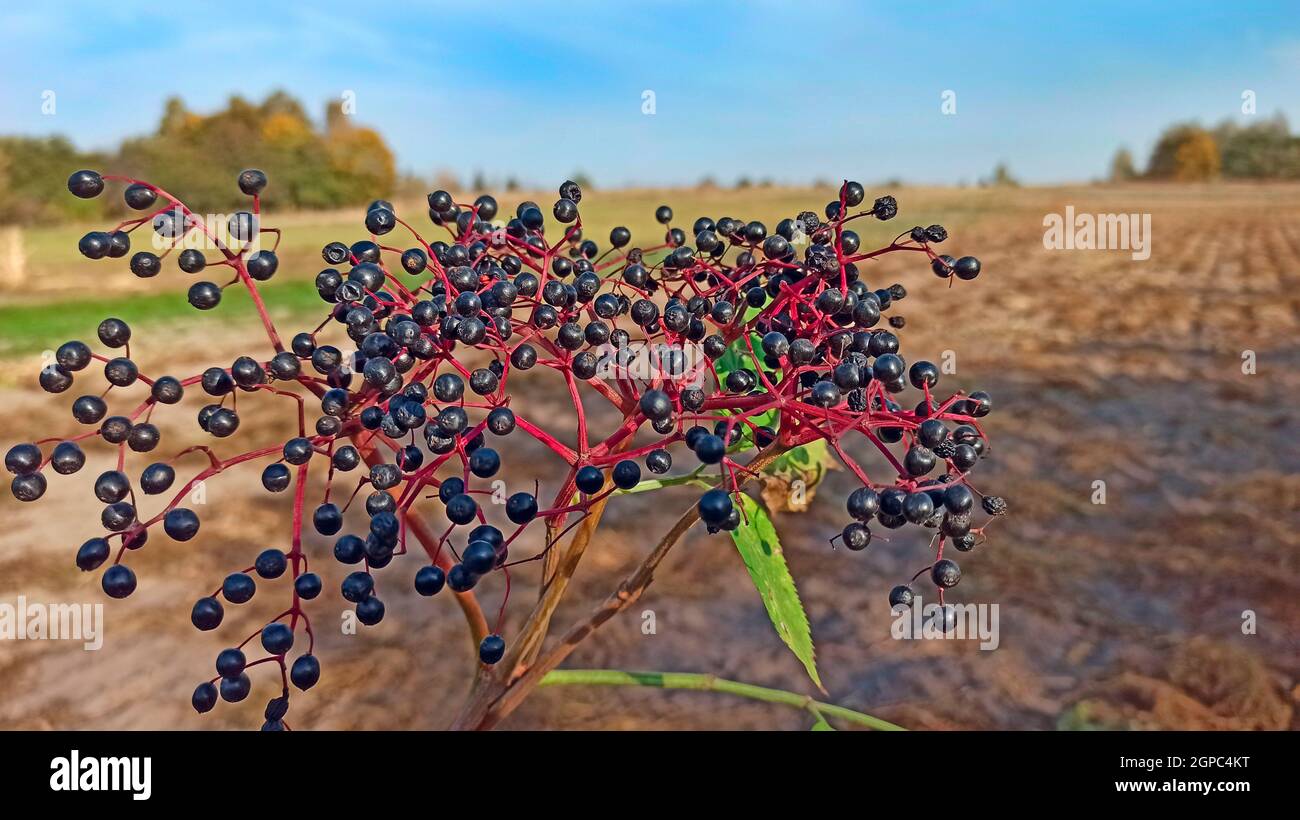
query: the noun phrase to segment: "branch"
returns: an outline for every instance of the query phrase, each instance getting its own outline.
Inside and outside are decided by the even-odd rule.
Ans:
[[[575,648],[602,624],[637,601],[653,580],[654,572],[673,546],[699,518],[697,505],[691,504],[643,561],[587,619],[571,628],[559,643],[510,683],[500,697],[488,707],[476,728],[490,728],[514,710],[541,681],[546,674],[557,667]],[[747,469],[756,474],[786,451],[779,443],[774,443],[760,453],[747,465]],[[754,478],[741,483],[742,487]]]
[[[473,591],[453,592],[454,598],[462,611],[469,629],[473,655],[476,660],[480,644],[490,631],[480,605]],[[404,519],[408,528],[421,544],[430,559],[446,572],[450,570],[452,563],[445,550],[438,550],[438,535],[432,531],[426,521],[413,515],[407,515]]]

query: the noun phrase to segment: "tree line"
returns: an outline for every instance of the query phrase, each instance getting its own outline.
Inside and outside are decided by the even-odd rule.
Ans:
[[[1192,123],[1181,123],[1170,126],[1160,136],[1152,150],[1145,170],[1139,170],[1130,151],[1121,147],[1112,159],[1110,174],[1111,181],[1124,181],[1142,178],[1188,182],[1205,181],[1221,178],[1245,180],[1300,179],[1300,135],[1293,135],[1285,117],[1280,113],[1245,126],[1227,119],[1211,129]]]
[[[273,170],[274,183],[265,190],[264,205],[281,208],[329,208],[365,202],[380,196],[391,196],[399,182],[394,155],[377,131],[355,124],[336,101],[330,104],[320,125],[312,121],[301,103],[286,93],[276,91],[258,104],[234,95],[222,110],[206,115],[191,112],[179,98],[170,98],[154,133],[126,139],[112,152],[83,152],[65,137],[0,136],[0,223],[22,224],[73,219],[89,219],[127,212],[119,197],[86,200],[69,196],[61,182],[74,170],[84,167],[146,179],[215,211],[246,206],[247,200],[233,183],[239,171],[252,166]]]

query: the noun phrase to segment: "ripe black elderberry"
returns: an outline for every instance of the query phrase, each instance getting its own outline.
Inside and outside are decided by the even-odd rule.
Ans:
[[[217,628],[221,624],[224,614],[224,610],[219,600],[214,597],[200,598],[194,605],[191,614],[191,620],[194,626],[200,630],[207,631]]]
[[[255,570],[259,577],[266,579],[275,579],[284,573],[288,565],[287,557],[280,549],[270,548],[260,553],[254,563]]]
[[[256,590],[256,585],[253,579],[245,573],[240,572],[228,575],[225,579],[222,586],[222,594],[230,603],[243,604],[252,598]]]
[[[359,602],[356,608],[357,619],[364,625],[373,626],[382,621],[385,613],[385,606],[380,599],[372,595]]]
[[[199,518],[193,511],[182,508],[176,508],[169,511],[164,518],[164,530],[169,537],[178,541],[188,541],[196,535],[200,526]]]
[[[76,557],[76,564],[82,571],[91,571],[96,569],[106,561],[110,554],[109,543],[103,538],[92,538],[84,543],[78,550]]]
[[[117,564],[107,569],[102,578],[102,586],[105,593],[114,598],[126,598],[136,589],[136,576],[130,568],[121,564]]]
[[[304,691],[311,688],[318,682],[320,675],[320,664],[313,654],[299,656],[294,662],[290,674],[290,679],[297,688]]]
[[[296,594],[301,598],[305,600],[311,600],[316,598],[322,590],[323,586],[322,582],[319,576],[314,573],[308,572],[300,575],[294,580],[294,589]]]
[[[724,523],[733,511],[734,506],[730,496],[726,491],[714,488],[708,491],[701,497],[697,505],[701,519],[707,523],[716,527]]]
[[[231,703],[236,703],[245,699],[251,691],[251,680],[247,673],[240,673],[236,678],[222,678],[219,685],[220,696],[224,700]]]
[[[500,661],[504,654],[506,646],[504,639],[501,636],[493,634],[486,637],[482,640],[479,651],[480,659],[483,663],[491,665]]]
[[[442,569],[435,565],[428,565],[420,568],[415,577],[415,588],[419,594],[426,597],[435,595],[445,586],[446,576]]]
[[[211,710],[216,704],[218,697],[218,691],[216,686],[210,682],[204,682],[197,686],[192,695],[191,703],[196,712],[202,714]]]
[[[96,197],[103,191],[105,184],[100,174],[90,170],[81,170],[72,174],[68,179],[67,186],[70,192],[80,198],[88,199]]]
[[[293,632],[287,625],[280,623],[271,623],[262,630],[261,641],[263,647],[270,655],[283,655],[291,649],[293,644]]]

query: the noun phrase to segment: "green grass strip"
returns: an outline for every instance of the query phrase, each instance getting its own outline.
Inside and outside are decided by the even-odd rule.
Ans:
[[[257,320],[249,296],[241,286],[226,288],[222,304],[200,316],[188,303],[184,293],[150,293],[123,295],[99,299],[86,298],[17,305],[0,306],[0,355],[13,355],[51,349],[71,339],[93,341],[99,322],[111,316],[123,319],[133,326],[189,320],[221,319],[228,330],[230,320]],[[318,314],[323,318],[327,307],[320,299],[311,281],[288,281],[259,287],[273,317],[288,315],[294,317]]]

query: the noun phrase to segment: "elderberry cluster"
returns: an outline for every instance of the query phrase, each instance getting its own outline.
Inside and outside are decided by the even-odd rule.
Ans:
[[[264,461],[260,483],[269,493],[293,493],[293,514],[283,546],[268,548],[193,604],[192,623],[203,632],[220,628],[226,612],[287,575],[290,605],[282,614],[215,658],[216,677],[199,685],[191,701],[200,713],[251,694],[250,668],[267,662],[280,667],[282,692],[267,705],[265,729],[285,729],[290,683],[306,691],[321,677],[306,603],[323,592],[304,546],[304,522],[333,541],[333,559],[353,568],[339,589],[363,625],[382,621],[381,573],[414,542],[426,557],[408,580],[425,597],[450,589],[470,613],[477,585],[520,564],[546,555],[563,535],[618,493],[673,471],[673,449],[688,452],[692,479],[715,484],[700,496],[695,510],[711,533],[746,526],[736,497],[755,470],[793,449],[823,440],[862,483],[846,499],[850,522],[835,540],[856,551],[870,545],[873,525],[893,530],[911,524],[934,530],[934,557],[924,568],[942,596],[962,575],[943,547],[969,552],[984,533],[972,516],[1005,514],[1005,501],[975,492],[966,478],[988,451],[980,420],[992,410],[987,393],[936,397],[939,367],[901,357],[897,307],[909,294],[899,283],[873,289],[862,276],[870,261],[891,252],[923,252],[936,276],[951,282],[978,277],[980,261],[933,252],[948,237],[942,225],[912,228],[879,250],[863,251],[853,220],[895,218],[898,203],[884,195],[863,209],[864,187],[846,181],[821,215],[805,210],[775,225],[730,217],[695,219],[689,237],[666,205],[654,213],[665,232],[661,242],[637,248],[627,227],[614,227],[604,248],[582,233],[580,186],[565,181],[547,217],[538,202],[522,201],[509,216],[490,195],[460,204],[446,190],[429,193],[427,217],[447,238],[429,242],[386,201],[372,202],[363,219],[369,239],[325,244],[315,286],[329,316],[284,344],[261,301],[257,283],[274,277],[279,263],[259,221],[266,174],[249,169],[237,181],[254,203],[218,233],[169,193],[149,183],[79,170],[67,183],[73,195],[94,198],[112,178],[125,181],[124,202],[145,215],[82,238],[79,250],[90,259],[125,257],[134,231],[147,224],[156,236],[152,249],[132,254],[129,268],[140,278],[156,277],[171,254],[183,274],[212,276],[189,287],[189,304],[211,311],[233,285],[250,292],[273,351],[183,377],[144,375],[130,356],[131,327],[109,317],[97,328],[101,354],[79,340],[63,344],[38,379],[44,390],[61,395],[100,365],[109,390],[96,386],[72,402],[71,414],[84,433],[14,446],[5,457],[16,498],[35,502],[46,490],[45,466],[62,476],[78,472],[87,461],[79,443],[96,437],[117,448],[117,466],[94,480],[104,531],[79,548],[75,563],[86,572],[105,565],[101,586],[114,599],[131,595],[138,581],[124,559],[160,527],[172,541],[189,541],[200,531],[200,517],[182,504],[196,483],[246,463]],[[219,456],[214,447],[240,430],[240,397],[289,398],[297,410],[297,433],[279,445]],[[508,440],[523,435],[541,443],[565,468],[548,504],[537,489],[495,496]],[[195,423],[201,440],[130,474],[126,455],[152,453],[162,440],[151,414],[196,393],[203,397]],[[553,373],[572,399],[576,422],[530,416],[516,374],[536,368]],[[614,429],[593,434],[585,405],[594,397],[613,405],[622,419]],[[890,475],[873,480],[844,447],[853,438],[875,451]],[[541,553],[511,560],[511,544],[539,520],[547,533]],[[493,630],[481,629],[480,660],[494,665],[506,654],[500,615]],[[637,344],[655,344],[671,354],[647,372],[630,369]],[[362,531],[344,532],[345,512],[360,498],[368,523]],[[110,415],[108,399],[143,390],[132,409]],[[169,494],[156,514],[140,513],[141,497]],[[308,475],[323,476],[324,497],[307,502]],[[891,606],[913,602],[911,583],[892,589]],[[177,465],[187,460],[207,464],[178,484]],[[250,661],[244,651],[255,638],[267,654]],[[389,244],[395,231],[414,244]],[[287,658],[303,636],[306,652]]]

